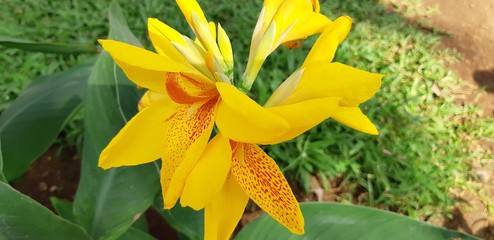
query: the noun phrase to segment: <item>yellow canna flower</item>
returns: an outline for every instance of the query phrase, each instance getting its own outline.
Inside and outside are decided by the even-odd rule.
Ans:
[[[360,70],[338,63],[331,63],[337,47],[346,36],[351,26],[351,18],[341,17],[332,25],[326,29],[318,39],[301,68],[289,77],[273,94],[263,108],[229,84],[221,83],[216,84],[222,100],[219,104],[216,122],[221,133],[208,143],[205,151],[187,179],[181,198],[181,206],[189,206],[195,209],[205,208],[205,239],[228,239],[240,219],[249,198],[293,233],[300,234],[304,233],[304,220],[297,201],[293,195],[287,182],[276,163],[254,143],[273,144],[291,139],[330,117],[351,127],[370,134],[377,134],[377,130],[357,106],[372,97],[380,86],[382,76]],[[241,127],[237,122],[242,119]]]
[[[197,37],[196,42],[156,19],[148,19],[149,35],[157,53],[127,44],[111,40],[100,40],[101,45],[108,52],[129,78],[139,86],[150,90],[142,98],[139,104],[139,111],[112,140],[100,155],[99,166],[106,169],[113,167],[136,165],[162,159],[161,182],[165,209],[172,208],[181,194],[186,178],[201,155],[212,133],[218,104],[221,100],[215,85],[216,81],[231,85],[231,72],[233,68],[233,58],[230,41],[220,25],[216,31],[215,23],[208,23],[196,0],[177,0],[178,5]]]
[[[290,48],[293,48],[301,45],[299,41],[308,37],[314,34],[320,33],[331,21],[325,16],[319,13],[319,0],[265,0],[264,5],[259,17],[252,36],[250,51],[247,66],[242,79],[242,86],[245,90],[250,88],[267,56],[273,52],[278,46],[282,44]]]
[[[194,0],[177,0],[177,3],[197,38],[193,41],[157,19],[148,19],[149,36],[157,53],[113,40],[100,40],[101,44],[130,79],[139,86],[148,89],[139,102],[139,111],[112,140],[100,155],[99,166],[105,168],[136,165],[162,159],[161,182],[165,209],[172,208],[180,197],[182,206],[189,206],[195,209],[205,209],[205,239],[228,239],[233,231],[241,216],[249,198],[256,202],[261,208],[294,233],[300,234],[304,233],[304,220],[298,204],[285,178],[276,164],[257,144],[274,144],[294,138],[330,117],[355,129],[372,134],[377,134],[377,129],[359,109],[359,104],[371,98],[380,86],[381,75],[369,73],[338,63],[331,63],[338,44],[346,37],[351,25],[351,19],[345,16],[332,22],[318,13],[319,5],[318,0],[266,0],[253,36],[249,62],[246,71],[248,89],[266,57],[281,44],[289,44],[324,30],[301,67],[288,78],[273,94],[264,107],[259,105],[232,84],[233,56],[230,40],[221,26],[207,21],[198,3]],[[215,123],[220,131],[208,144]]]

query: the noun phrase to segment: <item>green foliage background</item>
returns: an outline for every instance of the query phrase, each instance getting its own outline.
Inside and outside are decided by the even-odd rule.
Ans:
[[[356,1],[321,1],[321,11],[332,18],[342,15],[350,15],[354,20],[354,26],[346,41],[341,45],[337,53],[336,61],[370,71],[385,74],[382,88],[374,98],[363,105],[364,111],[380,130],[379,137],[369,136],[356,132],[329,120],[300,137],[284,144],[265,147],[269,154],[278,161],[287,176],[299,184],[306,191],[310,190],[310,175],[317,175],[323,183],[323,187],[340,189],[339,196],[341,201],[354,202],[393,210],[422,218],[450,210],[453,200],[449,192],[450,188],[464,188],[469,175],[469,163],[472,159],[485,157],[484,153],[476,151],[471,146],[473,140],[494,135],[493,119],[480,118],[476,108],[468,106],[457,106],[454,102],[454,91],[461,86],[459,79],[444,67],[444,62],[458,60],[457,56],[448,51],[438,50],[439,36],[434,33],[421,31],[419,26],[408,23],[402,15],[385,12],[382,4],[371,0]],[[97,45],[96,39],[108,37],[107,16],[108,1],[49,1],[27,0],[20,4],[16,1],[4,1],[0,15],[0,34],[37,41],[67,43],[80,43]],[[34,77],[64,70],[79,63],[89,60],[95,54],[61,55],[36,53],[0,47],[0,112],[8,107]],[[259,1],[240,1],[212,0],[200,2],[209,19],[220,22],[232,39],[237,77],[242,73],[246,62],[251,33],[261,6]],[[184,33],[192,34],[173,1],[155,0],[134,1],[130,0],[120,0],[120,4],[134,33],[149,48],[146,33],[147,17],[156,17]],[[300,65],[315,39],[309,38],[303,48],[293,50],[281,49],[268,58],[255,84],[252,97],[264,102],[275,87]],[[78,114],[65,128],[63,144],[82,144],[82,114]],[[443,91],[439,97],[432,90],[435,85]]]

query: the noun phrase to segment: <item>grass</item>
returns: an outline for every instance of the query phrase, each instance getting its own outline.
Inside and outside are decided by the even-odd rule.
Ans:
[[[379,128],[381,134],[376,137],[360,133],[329,120],[296,139],[283,144],[264,147],[273,158],[277,160],[288,178],[299,183],[306,191],[310,190],[310,177],[317,174],[325,187],[339,187],[341,200],[389,209],[424,219],[436,214],[446,213],[451,209],[453,201],[449,189],[465,187],[469,174],[469,162],[474,159],[486,158],[488,153],[477,151],[470,147],[476,139],[494,135],[493,120],[479,117],[477,108],[470,106],[457,106],[454,102],[454,93],[462,86],[459,79],[444,67],[444,62],[457,60],[457,56],[450,51],[438,50],[439,37],[433,33],[423,32],[410,23],[400,14],[387,13],[382,5],[370,0],[356,1],[336,1],[322,2],[321,11],[333,19],[341,15],[350,15],[354,20],[354,28],[337,52],[336,61],[370,71],[385,74],[382,88],[374,98],[362,106],[365,112]],[[96,43],[97,38],[106,38],[107,32],[106,1],[43,1],[29,0],[20,4],[13,1],[4,4],[0,17],[0,34],[25,38],[37,41],[83,43]],[[6,108],[9,104],[35,76],[61,71],[93,57],[89,54],[66,56],[23,52],[19,50],[1,48],[0,58],[11,63],[0,65],[0,86],[1,90],[0,111]],[[260,7],[258,2],[247,3],[236,1],[200,1],[210,20],[220,21],[233,41],[237,78],[242,73],[245,66],[250,38]],[[304,47],[294,50],[280,49],[268,58],[254,86],[252,97],[264,102],[275,87],[301,64],[315,38],[308,38]],[[165,7],[166,2],[157,0],[135,1],[120,1],[132,29],[143,42],[147,42],[146,31],[146,17],[156,17],[190,36],[190,31],[175,6]],[[80,117],[69,124],[65,131],[66,141],[70,144],[78,143],[81,131]],[[441,90],[440,96],[434,92],[437,88]]]

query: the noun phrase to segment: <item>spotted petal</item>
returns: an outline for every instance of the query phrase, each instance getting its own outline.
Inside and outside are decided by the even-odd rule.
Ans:
[[[304,234],[304,220],[299,205],[292,192],[286,180],[275,161],[271,158],[260,148],[254,144],[248,144],[238,143],[238,144],[232,164],[232,172],[239,184],[248,196],[260,207],[267,213],[287,228],[293,233],[300,234]]]
[[[181,194],[187,177],[199,159],[203,151],[206,146],[213,128],[217,102],[218,98],[213,98],[204,102],[200,102],[188,105],[182,105],[170,119],[170,126],[165,136],[164,150],[162,156],[161,183],[163,192],[164,206],[167,209],[172,208]]]
[[[209,98],[217,94],[216,88],[214,83],[208,79],[204,79],[198,75],[194,75],[181,73],[166,73],[166,87],[168,94],[175,102],[183,104],[189,104]]]

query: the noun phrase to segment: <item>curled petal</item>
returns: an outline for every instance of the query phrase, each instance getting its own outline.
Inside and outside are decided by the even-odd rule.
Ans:
[[[164,98],[157,101],[145,108],[134,116],[120,131],[111,141],[108,145],[102,152],[100,156],[98,165],[105,169],[113,167],[126,166],[142,164],[154,161],[158,159],[163,151],[164,133],[167,131],[170,124],[169,117],[175,113],[177,106],[170,98]]]
[[[299,205],[292,192],[285,178],[281,172],[277,164],[260,148],[254,144],[248,144],[238,143],[236,152],[243,150],[243,154],[235,154],[232,164],[232,172],[238,183],[252,200],[267,213],[287,228],[294,234],[304,234],[304,220]]]
[[[191,172],[188,177],[180,200],[183,207],[188,206],[196,210],[199,210],[203,208],[221,191],[231,167],[232,152],[229,139],[225,138],[219,133],[209,142],[199,160],[194,168]]]
[[[331,62],[333,59],[338,46],[346,37],[350,30],[352,22],[351,17],[344,16],[335,20],[331,25],[327,27],[324,31],[319,37],[309,53],[306,58],[304,62],[303,66],[313,63],[324,61]]]
[[[168,99],[169,102],[173,104],[171,105],[175,105],[173,101],[169,101],[171,100],[169,96],[166,94],[155,92],[151,90],[149,90],[145,92],[145,93],[141,98],[138,104],[138,110],[141,111],[145,108],[153,103],[163,99]]]
[[[213,84],[210,80],[205,80],[197,75],[186,74],[182,73],[166,73],[166,87],[168,95],[172,98],[175,102],[183,104],[191,104],[198,101],[204,100],[218,94],[217,93],[214,82]]]
[[[164,149],[162,155],[161,183],[163,192],[164,206],[167,209],[172,208],[181,194],[187,177],[203,152],[207,144],[213,128],[217,102],[218,98],[213,98],[204,102],[200,102],[193,104],[180,106],[175,114],[170,118],[170,126],[166,132],[165,137]]]
[[[284,134],[278,137],[274,137],[269,144],[274,144],[286,141],[294,138],[317,125],[323,121],[333,116],[337,109],[341,98],[328,97],[330,98],[326,98],[312,99],[292,104],[273,107],[268,108],[268,110],[284,118],[289,123],[290,127]]]
[[[195,29],[194,24],[192,19],[192,15],[193,13],[197,14],[197,15],[202,22],[207,23],[207,20],[200,6],[196,0],[176,0],[176,2],[182,12],[188,23],[191,27],[193,29]]]
[[[378,131],[372,122],[362,112],[359,107],[339,107],[332,117],[335,120],[345,125],[354,129],[368,134],[377,135]]]
[[[340,106],[357,106],[361,103],[366,101],[374,95],[380,87],[382,75],[368,72],[339,63],[318,62],[306,66],[302,77],[292,94],[285,100],[285,104],[295,103],[310,99],[330,97],[337,97],[341,98]]]
[[[241,218],[248,202],[249,197],[245,193],[231,174],[228,175],[221,191],[209,203],[205,208],[205,240],[229,240],[234,230]]]
[[[218,26],[218,43],[221,53],[223,56],[225,62],[229,69],[233,69],[233,65],[234,61],[233,57],[233,53],[230,39],[229,38],[225,31],[219,23]]]
[[[314,11],[313,3],[309,0],[286,0],[280,5],[271,21],[272,22],[276,22],[277,28],[278,45],[282,43],[299,39],[304,39],[312,35],[323,31],[326,26],[332,22],[325,16]],[[266,15],[270,14],[267,11]]]
[[[157,52],[161,55],[167,56],[172,59],[174,59],[187,65],[189,64],[186,59],[182,55],[174,46],[172,42],[178,43],[182,45],[187,45],[179,32],[162,22],[157,19],[153,18],[148,18],[148,28],[149,36],[154,47]]]
[[[166,56],[159,55],[139,47],[124,43],[111,40],[99,40],[99,42],[102,46],[112,57],[130,79],[139,86],[150,89],[157,92],[165,93],[165,74],[168,72],[184,72],[195,73],[196,71]]]
[[[279,136],[290,127],[286,120],[262,107],[243,93],[231,85],[220,82],[216,82],[217,89],[221,96],[221,100],[218,106],[218,113],[216,119],[218,127],[224,136],[239,142],[263,143],[268,142],[273,137]]]

